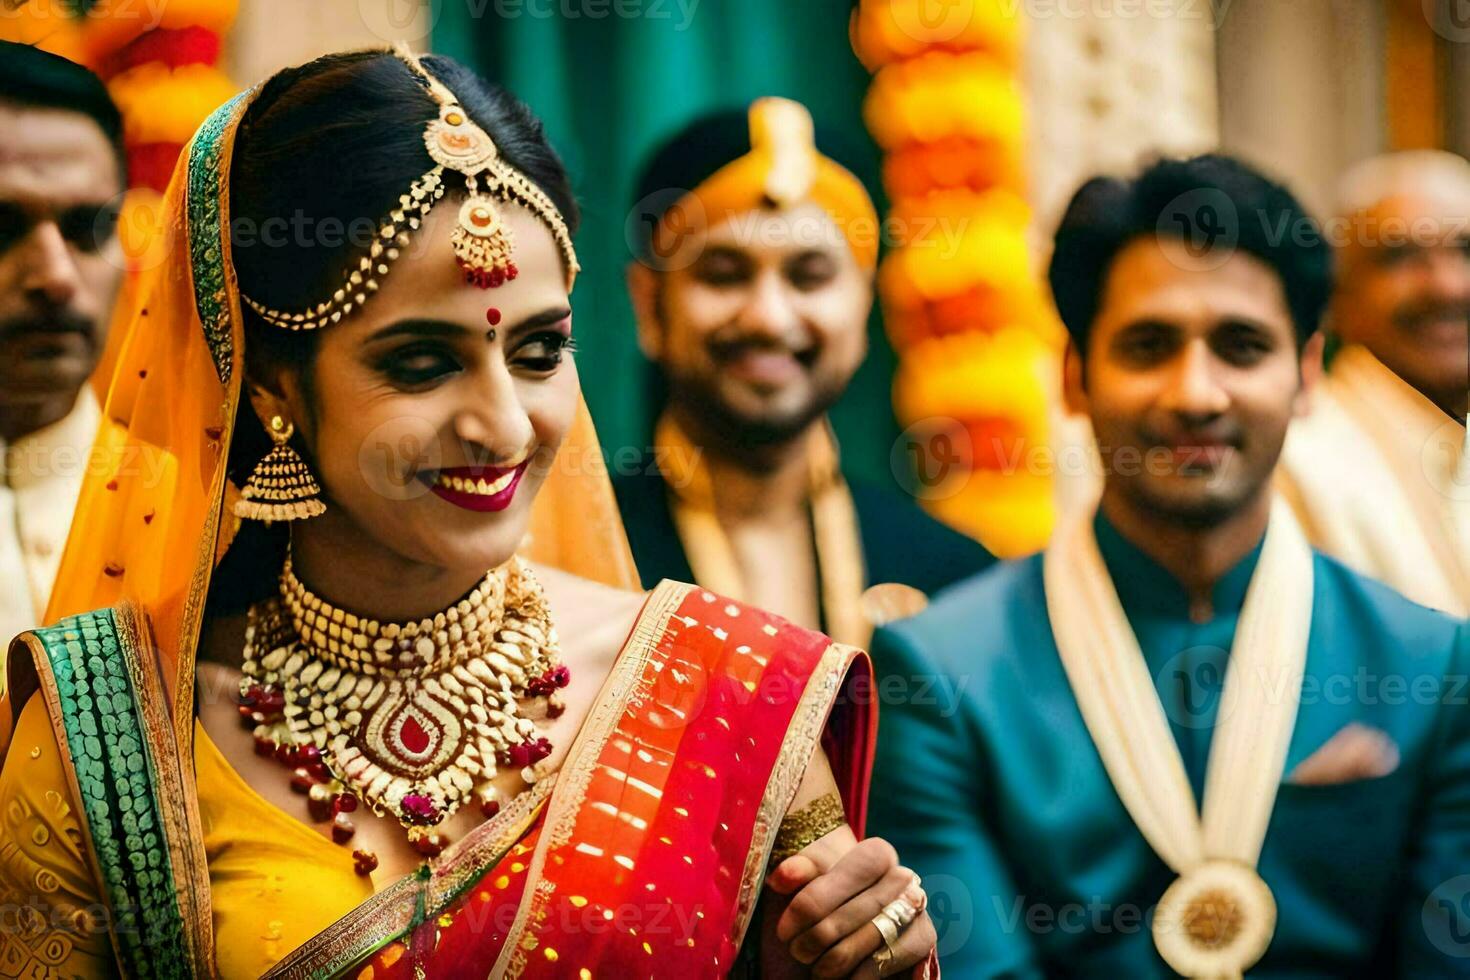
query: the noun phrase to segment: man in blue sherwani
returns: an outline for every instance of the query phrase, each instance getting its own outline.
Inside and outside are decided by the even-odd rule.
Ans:
[[[879,631],[873,643],[883,701],[869,831],[887,838],[925,881],[945,972],[962,977],[1213,977],[1470,976],[1470,628],[1312,551],[1270,486],[1289,420],[1302,412],[1321,369],[1320,316],[1332,285],[1329,249],[1288,190],[1228,157],[1155,162],[1134,179],[1093,179],[1075,195],[1057,233],[1049,279],[1071,340],[1064,373],[1068,407],[1091,418],[1105,469],[1100,503],[1063,519],[1045,554],[995,567],[945,591],[923,614]]]

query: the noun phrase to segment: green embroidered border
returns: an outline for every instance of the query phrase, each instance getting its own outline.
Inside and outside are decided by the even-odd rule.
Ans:
[[[73,760],[89,832],[101,870],[113,917],[112,925],[129,977],[189,978],[191,963],[170,859],[162,831],[162,803],[153,775],[128,668],[112,611],[102,610],[64,619],[54,626],[33,631],[44,647],[54,676],[69,750]]]
[[[230,100],[210,115],[200,127],[191,145],[188,166],[187,216],[189,245],[196,306],[221,383],[228,385],[232,372],[233,345],[225,270],[221,251],[223,244],[220,201],[224,138],[235,118],[237,107],[251,94],[247,91]]]

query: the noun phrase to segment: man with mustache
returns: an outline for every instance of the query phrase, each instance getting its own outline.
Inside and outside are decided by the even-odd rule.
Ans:
[[[88,382],[104,346],[110,314],[125,266],[116,234],[117,208],[126,185],[120,117],[101,80],[81,66],[26,45],[0,41],[0,639],[7,644],[11,636],[42,621],[101,414]]]
[[[724,112],[697,120],[655,154],[641,180],[632,224],[641,236],[628,276],[642,347],[668,394],[649,458],[614,475],[614,482],[639,570],[648,586],[665,577],[694,581],[863,646],[873,621],[913,610],[933,591],[992,562],[983,547],[925,515],[910,499],[844,479],[826,411],[842,394],[865,356],[880,224],[870,199],[853,173],[819,151],[807,109],[786,99],[761,99],[746,112]]]
[[[1366,160],[1344,176],[1339,193],[1338,220],[1328,226],[1339,262],[1339,284],[1329,309],[1327,328],[1341,341],[1311,415],[1293,425],[1283,457],[1279,483],[1315,545],[1363,572],[1377,577],[1417,601],[1461,615],[1470,615],[1470,453],[1466,449],[1466,419],[1470,397],[1470,163],[1455,154],[1415,150]]]
[[[949,590],[920,615],[876,632],[872,651],[880,674],[910,680],[905,697],[883,696],[869,831],[884,835],[923,878],[945,968],[961,977],[1470,976],[1470,820],[1470,624],[1419,605],[1311,549],[1287,506],[1273,495],[1272,476],[1290,422],[1302,412],[1321,371],[1320,317],[1331,292],[1331,249],[1318,237],[1273,234],[1309,219],[1288,190],[1227,156],[1157,161],[1133,179],[1095,178],[1075,194],[1056,234],[1049,281],[1071,340],[1065,364],[1066,405],[1091,419],[1104,463],[1100,501],[1065,517],[1043,555],[1001,565]]]

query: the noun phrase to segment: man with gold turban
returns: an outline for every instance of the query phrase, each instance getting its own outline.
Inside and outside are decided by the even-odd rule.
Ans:
[[[864,644],[872,621],[914,610],[928,594],[991,563],[991,556],[979,545],[925,515],[910,499],[844,479],[826,411],[839,399],[865,356],[880,226],[871,198],[853,173],[818,150],[812,119],[803,105],[767,97],[743,112],[723,112],[696,120],[653,155],[640,181],[631,227],[639,233],[639,254],[628,272],[641,349],[657,369],[668,396],[655,430],[652,458],[615,476],[615,487],[644,584],[680,577],[755,603],[849,643]]]
[[[1416,601],[1460,615],[1470,614],[1470,453],[1466,449],[1467,394],[1470,382],[1470,162],[1448,152],[1422,151],[1390,154],[1361,163],[1344,177],[1339,193],[1338,220],[1328,227],[1339,263],[1339,284],[1329,310],[1328,327],[1344,345],[1333,359],[1311,415],[1294,423],[1284,451],[1279,484],[1315,545],[1364,573],[1380,579]]]

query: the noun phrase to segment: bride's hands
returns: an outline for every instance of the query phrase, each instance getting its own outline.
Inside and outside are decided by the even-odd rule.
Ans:
[[[893,847],[878,837],[858,842],[845,824],[779,864],[768,877],[767,884],[777,893],[792,898],[777,922],[776,935],[796,961],[811,967],[813,976],[869,978],[903,976],[928,977],[937,934],[924,908],[926,900],[915,872],[901,866]],[[880,969],[873,956],[886,948],[881,933],[873,921],[888,904],[902,897],[919,913],[894,941],[895,956]]]

